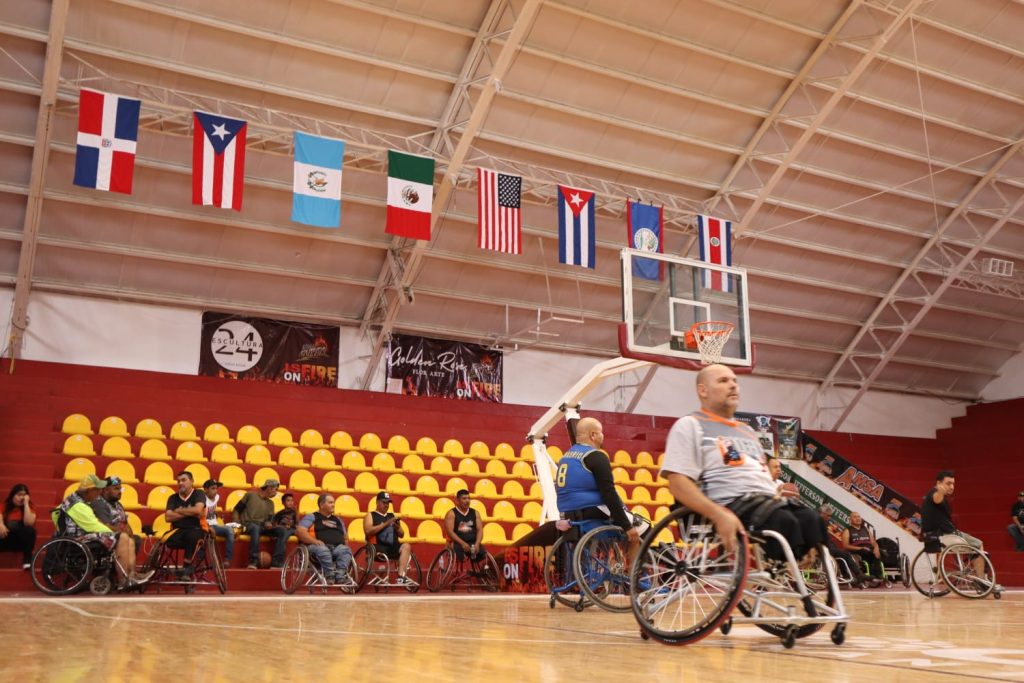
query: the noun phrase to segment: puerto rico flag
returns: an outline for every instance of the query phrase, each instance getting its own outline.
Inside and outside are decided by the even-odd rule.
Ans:
[[[586,267],[594,269],[596,264],[595,211],[595,194],[591,192],[558,185],[559,253],[559,263]]]
[[[732,266],[731,227],[732,222],[708,216],[697,215],[699,251],[701,260],[713,264],[728,266]],[[702,274],[702,285],[707,288],[731,292],[733,287],[730,279],[727,274],[718,271],[704,270]]]
[[[100,190],[131,194],[141,101],[87,89],[80,91],[79,114],[79,124],[77,138],[74,184]]]
[[[244,166],[246,143],[247,122],[207,113],[194,112],[193,159],[193,204],[214,206],[241,211],[244,180]]]

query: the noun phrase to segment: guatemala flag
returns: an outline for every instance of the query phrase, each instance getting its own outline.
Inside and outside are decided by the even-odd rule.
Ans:
[[[591,192],[558,185],[559,255],[559,261],[564,264],[581,266],[593,269],[596,264],[595,252],[596,246],[595,227],[595,194]]]
[[[79,125],[77,137],[74,184],[100,190],[131,194],[141,101],[86,89],[80,91],[79,112]]]
[[[663,237],[662,222],[663,208],[637,202],[627,201],[627,212],[628,246],[634,249],[658,253],[663,253]],[[662,262],[657,260],[641,258],[633,258],[633,273],[634,277],[652,280],[660,280],[662,271]]]
[[[295,150],[292,221],[309,225],[327,228],[338,228],[340,224],[342,171],[345,143],[339,140],[319,137],[296,131],[294,135],[294,146]]]

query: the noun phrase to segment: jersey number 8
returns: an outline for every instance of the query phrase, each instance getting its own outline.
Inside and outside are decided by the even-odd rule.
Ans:
[[[556,485],[560,488],[564,487],[565,485],[568,467],[566,464],[561,464],[557,470]]]

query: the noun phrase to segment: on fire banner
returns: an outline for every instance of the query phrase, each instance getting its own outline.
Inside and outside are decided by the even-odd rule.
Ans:
[[[432,396],[473,400],[498,403],[502,402],[503,360],[502,352],[474,344],[397,334],[391,336],[387,364],[387,392],[418,396]]]

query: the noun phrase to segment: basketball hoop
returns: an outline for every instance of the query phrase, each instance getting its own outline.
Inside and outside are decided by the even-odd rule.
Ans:
[[[691,335],[696,343],[703,365],[718,363],[721,359],[724,347],[735,327],[733,323],[718,321],[708,321],[692,324],[687,338]]]

